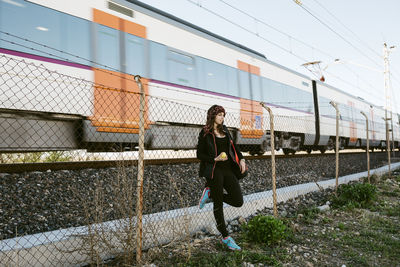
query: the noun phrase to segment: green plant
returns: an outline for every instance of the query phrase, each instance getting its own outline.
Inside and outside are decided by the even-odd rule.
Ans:
[[[247,225],[243,226],[244,238],[250,241],[269,245],[278,244],[281,240],[286,239],[289,235],[289,228],[279,219],[275,218],[272,216],[268,216],[258,215],[250,220]]]
[[[253,252],[244,250],[242,251],[238,251],[231,253],[199,253],[193,256],[190,260],[183,264],[177,264],[177,266],[225,266],[229,267],[234,266],[243,266],[243,262],[259,263],[264,264],[268,264],[268,266],[277,266],[279,262],[275,255],[269,255],[263,252]],[[276,252],[277,255],[283,252]]]
[[[303,214],[302,220],[307,223],[311,223],[317,218],[320,211],[317,207],[313,206],[314,207],[300,209],[298,212],[298,214]]]
[[[341,222],[339,222],[337,226],[340,230],[345,230],[346,228],[345,224]]]
[[[328,217],[324,217],[323,219],[322,217],[322,222],[325,224],[331,223],[333,220],[332,219]]]
[[[343,184],[338,187],[337,194],[333,196],[331,200],[332,204],[332,207],[336,208],[341,207],[347,206],[354,207],[363,207],[367,206],[372,203],[372,202],[376,197],[377,191],[376,186],[366,183],[364,184]]]
[[[66,161],[70,161],[72,157],[65,152],[63,151],[51,151],[53,152],[49,152],[44,161],[47,162],[57,162]]]

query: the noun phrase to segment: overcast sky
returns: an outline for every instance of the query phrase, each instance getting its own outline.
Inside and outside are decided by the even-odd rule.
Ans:
[[[394,0],[329,0],[301,0],[301,5],[296,4],[294,0],[143,0],[141,1],[217,34],[232,40],[264,54],[268,59],[291,69],[315,78],[320,75],[310,72],[301,65],[306,62],[321,61],[320,67],[323,71],[326,83],[360,97],[379,106],[385,106],[383,43],[386,42],[390,46],[397,46],[389,55],[390,68],[391,72],[391,91],[390,98],[393,111],[400,112],[400,0]]]

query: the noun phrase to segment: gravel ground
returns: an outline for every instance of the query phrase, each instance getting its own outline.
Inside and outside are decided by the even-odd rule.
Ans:
[[[126,209],[133,209],[135,203],[137,167],[124,168],[93,169],[85,169],[77,171],[32,172],[21,174],[0,174],[0,240],[24,235],[70,227],[84,225],[94,220],[93,216],[85,214],[93,207],[96,200],[103,199],[103,212],[101,216],[102,220],[109,220],[124,217]],[[153,166],[146,166],[144,173],[144,213],[151,213],[189,206],[197,205],[205,181],[198,177],[199,164],[188,164]],[[297,184],[325,180],[335,177],[335,154],[308,158],[289,158],[277,159],[277,188]],[[245,195],[271,189],[271,177],[270,160],[248,160],[249,172],[248,177],[241,181],[242,190]],[[340,159],[340,176],[367,170],[365,155],[349,155],[341,154]],[[376,168],[386,164],[386,153],[371,153],[371,168]],[[125,203],[129,203],[128,207],[120,207],[121,200]],[[96,188],[102,188],[96,195]]]
[[[377,190],[377,197],[368,206],[355,208],[343,208],[339,209],[331,207],[330,200],[334,193],[333,188],[308,193],[283,203],[278,203],[278,213],[280,217],[291,228],[292,236],[281,243],[273,245],[259,244],[246,240],[243,235],[241,224],[246,224],[254,215],[273,215],[272,209],[266,208],[247,218],[239,217],[229,222],[228,227],[231,235],[242,248],[241,252],[232,252],[220,243],[220,236],[202,231],[197,232],[192,239],[173,243],[166,246],[152,247],[144,253],[145,266],[203,266],[240,266],[249,267],[272,266],[294,267],[339,266],[399,266],[400,248],[400,232],[398,227],[400,216],[400,169],[392,171],[392,179],[386,176],[376,177],[372,181]],[[107,266],[121,266],[121,258],[109,259]]]

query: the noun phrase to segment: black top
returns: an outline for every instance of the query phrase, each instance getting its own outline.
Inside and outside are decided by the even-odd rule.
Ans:
[[[198,143],[196,153],[197,158],[200,159],[199,177],[204,177],[207,179],[212,179],[216,163],[214,159],[218,155],[216,149],[216,139],[215,135],[211,133],[205,133],[203,128],[199,134],[198,139]],[[233,141],[226,126],[223,125],[223,129],[228,138],[228,142],[229,144],[227,150],[228,161],[231,166],[235,166],[233,170],[235,174],[235,168],[239,171],[239,162],[236,162],[236,156],[240,161],[243,157],[243,156],[238,147]]]
[[[220,155],[220,153],[225,152],[228,158],[228,147],[229,141],[227,136],[225,134],[225,137],[216,137],[217,155]],[[230,167],[228,159],[227,161],[218,161],[216,165],[218,167]]]

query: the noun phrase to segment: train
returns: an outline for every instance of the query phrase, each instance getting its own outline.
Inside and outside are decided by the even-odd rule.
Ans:
[[[398,148],[400,143],[399,114],[392,114],[390,122],[386,120],[388,111],[351,94],[271,61],[263,54],[213,33],[137,0],[58,1],[52,0],[1,0],[0,5],[0,127],[0,152],[21,152],[84,149],[88,151],[116,151],[137,149],[139,137],[139,110],[140,88],[133,77],[140,74],[145,96],[145,149],[161,150],[165,149],[180,150],[196,148],[198,134],[205,122],[206,110],[213,104],[223,105],[227,112],[225,122],[240,149],[253,155],[262,154],[270,149],[271,142],[269,112],[261,106],[261,102],[270,107],[274,116],[275,147],[290,155],[300,151],[324,151],[336,148],[336,110],[330,103],[336,103],[340,114],[339,148],[365,148],[367,141],[366,120],[361,111],[368,117],[369,145],[371,149],[386,149],[386,123],[388,123],[393,147]]]

